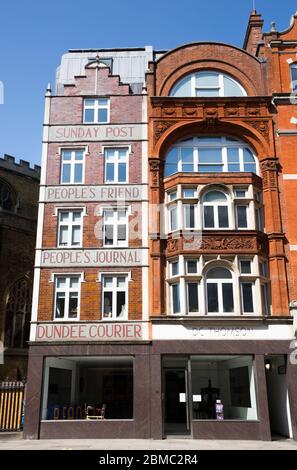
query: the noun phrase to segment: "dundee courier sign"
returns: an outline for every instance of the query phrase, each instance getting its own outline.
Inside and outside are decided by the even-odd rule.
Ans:
[[[46,323],[37,325],[36,334],[36,341],[116,341],[143,340],[144,336],[144,326],[140,323],[125,322],[111,323],[71,323],[67,324],[55,323]]]
[[[116,141],[142,140],[147,138],[146,131],[146,126],[143,124],[127,124],[123,125],[82,125],[60,126],[50,126],[48,141],[51,142],[76,142],[87,141],[85,142],[94,141],[111,141],[118,140]]]

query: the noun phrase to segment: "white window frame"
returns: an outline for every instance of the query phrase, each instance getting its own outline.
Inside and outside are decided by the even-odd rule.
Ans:
[[[60,322],[63,321],[71,321],[75,322],[80,320],[80,308],[81,286],[82,278],[81,274],[72,273],[74,274],[55,274],[54,277],[54,314],[53,312],[54,321]],[[57,295],[60,291],[65,293],[65,301],[64,318],[56,318],[57,299]],[[78,292],[77,313],[77,317],[73,318],[69,317],[69,307],[70,293],[73,292]],[[78,290],[70,287],[70,278],[78,278]],[[59,278],[64,278],[66,281],[66,288],[58,288],[57,284]]]
[[[200,311],[200,282],[196,279],[195,278],[193,279],[187,278],[185,283],[186,293],[186,302],[187,314],[190,315],[197,315]],[[189,307],[189,284],[196,284],[197,286],[197,292],[198,304],[198,308],[196,311],[192,312],[190,312]]]
[[[102,273],[101,278],[102,285],[101,320],[108,321],[124,321],[128,319],[128,305],[129,307],[128,298],[128,273],[118,274],[120,273]],[[125,292],[125,308],[124,315],[120,317],[116,317],[117,307],[117,292]],[[112,292],[112,308],[111,315],[108,317],[104,316],[104,292]],[[117,282],[118,278],[125,278],[125,288],[117,288]],[[112,287],[104,287],[104,281],[107,277],[112,279]]]
[[[98,98],[86,97],[83,102],[83,122],[87,124],[106,124],[110,122],[110,98],[108,97],[103,97],[103,96]],[[85,110],[87,109],[94,109],[94,121],[87,121],[85,118]],[[107,109],[107,121],[99,121],[99,109]],[[94,100],[94,105],[86,105],[86,100]],[[100,105],[99,102],[101,100],[107,100],[107,105]]]
[[[228,171],[228,149],[234,148],[238,149],[239,157],[239,170],[234,173],[240,173],[245,172],[244,163],[244,150],[246,149],[250,151],[254,159],[255,169],[255,173],[259,176],[259,164],[258,159],[250,147],[244,142],[240,140],[236,140],[232,141],[228,140],[228,136],[217,136],[221,141],[213,142],[207,141],[203,142],[199,141],[199,137],[206,137],[204,136],[193,136],[192,138],[184,142],[180,141],[170,147],[169,151],[173,149],[177,149],[177,155],[178,159],[177,168],[177,172],[183,173],[182,164],[182,155],[181,148],[189,148],[193,149],[193,165],[194,169],[192,173],[205,173],[202,171],[198,171],[199,166],[221,166],[222,170],[218,173],[233,173]],[[222,156],[222,161],[218,163],[216,162],[210,163],[200,162],[199,157],[199,150],[204,148],[208,149],[215,148],[220,148]],[[211,174],[213,172],[206,172],[207,174]],[[176,173],[171,173],[168,177]],[[166,158],[165,160],[165,166],[166,164]]]
[[[170,96],[177,96],[173,94],[176,87],[183,81],[189,80],[191,84],[191,97],[197,97],[196,90],[218,90],[218,95],[213,97],[225,97],[224,80],[225,76],[236,84],[241,91],[243,96],[247,96],[246,92],[242,85],[231,76],[222,72],[219,72],[215,70],[201,70],[201,71],[190,74],[183,79],[178,81],[173,87],[170,93]],[[210,73],[216,75],[218,79],[218,86],[211,85],[197,86],[196,81],[197,77],[202,74]],[[209,98],[206,95],[205,98]]]
[[[183,206],[183,221],[184,219],[183,228],[185,229],[194,230],[197,226],[197,205],[193,203],[184,203]],[[186,224],[187,216],[186,218],[186,213],[187,207],[193,207],[194,209],[194,225],[195,226],[191,227]]]
[[[236,229],[241,230],[248,230],[250,227],[250,205],[247,201],[246,203],[243,203],[235,204],[234,209],[235,207],[235,213]],[[246,227],[239,227],[238,218],[238,212],[237,208],[239,207],[242,206],[246,207],[246,217],[247,223]]]
[[[129,209],[126,207],[105,207],[102,209],[103,221],[103,246],[111,248],[114,247],[128,247],[128,242],[129,236],[128,232],[129,228]],[[124,225],[123,223],[118,221],[118,211],[125,211],[126,240],[118,240],[118,225]],[[113,244],[105,244],[106,225],[113,225]],[[113,212],[113,219],[112,223],[106,223],[106,214],[109,210]]]
[[[86,149],[84,148],[71,148],[63,147],[65,148],[61,148],[61,167],[60,184],[65,185],[84,184],[85,176],[85,159]],[[75,169],[75,163],[82,164],[82,181],[80,182],[76,182],[74,181]],[[70,165],[70,181],[68,182],[63,182],[63,168],[66,164]],[[83,152],[83,156],[82,160],[76,160],[75,157],[75,152],[77,151],[81,151]],[[64,151],[70,151],[71,153],[71,159],[69,160],[65,160],[63,159]]]
[[[177,203],[174,203],[168,207],[168,212],[169,232],[173,232],[179,229],[179,208]],[[172,219],[171,215],[172,211],[175,211],[176,215],[176,228],[172,228]]]
[[[240,284],[240,294],[241,304],[242,314],[247,315],[251,315],[255,314],[255,305],[256,301],[255,290],[255,281],[247,279],[241,279]],[[244,309],[243,289],[243,284],[251,284],[252,286],[252,297],[253,307],[253,311],[246,312]]]
[[[171,313],[173,316],[177,315],[181,315],[181,285],[180,281],[175,281],[177,282],[172,282],[170,285],[170,295],[171,309]],[[179,310],[178,312],[174,312],[174,307],[173,290],[173,286],[178,286],[179,290]]]
[[[58,208],[57,211],[58,224],[57,239],[57,247],[62,248],[68,248],[70,247],[81,248],[83,244],[83,218],[85,214],[83,208],[70,208],[72,209],[64,208]],[[79,244],[72,244],[73,228],[79,226],[80,230],[80,240]],[[65,245],[60,242],[60,228],[63,226],[68,228],[67,235],[67,242]],[[81,217],[79,223],[73,221],[73,212],[80,212]],[[69,222],[64,222],[60,220],[61,213],[69,213]]]
[[[127,147],[105,147],[104,150],[104,180],[105,184],[127,184],[129,181],[129,148]],[[119,181],[119,163],[125,163],[126,167],[126,177],[125,181]],[[114,166],[114,180],[112,181],[107,180],[107,163],[112,163]],[[125,157],[125,161],[123,161],[119,160],[119,151],[125,151],[126,153]],[[107,162],[107,152],[108,152],[113,150],[114,154],[112,160]]]
[[[230,216],[230,198],[228,194],[215,188],[213,188],[205,193],[203,196],[202,203],[203,230],[229,230],[230,228],[231,217]],[[209,193],[214,192],[212,191],[217,191],[222,193],[226,198],[226,202],[205,202],[205,196]],[[213,207],[214,213],[214,226],[212,227],[206,227],[205,224],[205,218],[204,207]],[[227,207],[228,217],[228,226],[226,227],[219,227],[219,213],[218,208],[220,207]]]
[[[233,274],[231,270],[227,268],[223,268],[226,269],[230,272],[232,277],[228,279],[216,279],[214,278],[208,279],[207,274],[209,273],[206,273],[205,285],[206,285],[206,294],[205,292],[206,298],[205,297],[206,302],[205,304],[206,306],[206,310],[208,315],[221,315],[223,316],[234,315],[236,307],[235,303],[234,280]],[[208,295],[207,288],[208,284],[217,284],[218,298],[218,311],[216,312],[208,312]],[[231,284],[232,286],[233,298],[233,311],[228,312],[224,312],[223,305],[223,284]]]

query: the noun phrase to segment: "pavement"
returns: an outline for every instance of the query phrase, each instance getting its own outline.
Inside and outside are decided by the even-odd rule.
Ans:
[[[135,450],[293,450],[297,451],[297,442],[290,439],[282,438],[276,440],[270,441],[228,440],[196,440],[180,438],[173,438],[161,440],[125,439],[72,439],[30,440],[24,440],[18,436],[0,434],[0,451],[3,450],[124,450],[128,451]]]

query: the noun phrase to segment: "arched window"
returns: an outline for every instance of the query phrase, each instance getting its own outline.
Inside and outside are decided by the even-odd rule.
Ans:
[[[0,181],[0,210],[11,211],[9,212],[14,212],[16,203],[14,194],[9,186],[5,181],[1,180]]]
[[[6,347],[11,348],[22,348],[27,347],[27,341],[29,340],[30,320],[31,302],[32,290],[30,281],[26,277],[18,280],[14,283],[9,292],[6,305],[5,316],[5,337],[4,342]]]
[[[234,309],[233,288],[232,275],[229,269],[222,267],[215,267],[210,269],[207,273],[206,279],[207,299],[207,309],[208,313],[232,313]]]
[[[203,200],[203,224],[204,228],[229,228],[229,217],[228,200],[226,195],[221,191],[215,190],[211,190],[204,195]]]
[[[236,81],[228,75],[220,72],[212,71],[200,71],[202,72],[191,73],[176,83],[170,92],[170,96],[181,97],[234,97],[247,96],[247,94],[243,87]]]
[[[290,65],[291,83],[291,87],[292,91],[296,93],[297,91],[297,62],[295,62]]]
[[[247,144],[241,141],[230,137],[200,136],[188,139],[179,141],[170,148],[165,159],[165,163],[164,176],[166,177],[178,172],[192,172],[206,173],[229,172],[249,172],[258,173],[258,168],[257,161]]]

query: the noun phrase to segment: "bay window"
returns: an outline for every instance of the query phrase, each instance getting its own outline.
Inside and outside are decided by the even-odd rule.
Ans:
[[[194,173],[196,172],[203,173],[240,172],[249,172],[258,173],[258,164],[255,156],[247,144],[244,142],[231,137],[213,136],[196,136],[189,139],[177,141],[169,150],[166,155],[165,162],[164,176],[167,177],[177,172]]]

